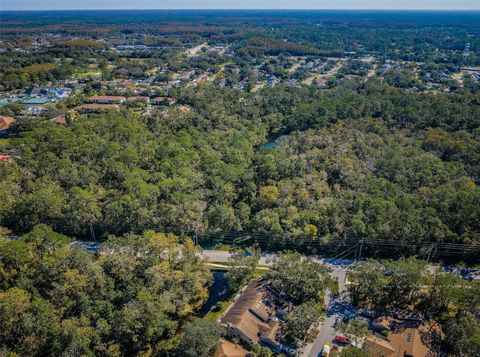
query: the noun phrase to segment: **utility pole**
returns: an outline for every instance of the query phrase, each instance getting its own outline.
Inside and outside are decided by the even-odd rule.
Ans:
[[[195,240],[195,245],[198,245],[198,226],[195,226],[194,236]]]
[[[364,239],[365,238],[362,238],[360,244],[359,255],[358,260],[361,260],[362,252],[363,245]]]
[[[94,241],[96,241],[95,233],[93,227],[92,223],[90,221],[89,225],[91,238]]]
[[[431,257],[431,254],[435,246],[434,242],[433,244],[431,244],[428,251],[427,262],[429,262]]]

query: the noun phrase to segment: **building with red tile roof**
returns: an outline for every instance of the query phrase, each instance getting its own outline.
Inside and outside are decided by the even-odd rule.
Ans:
[[[57,117],[50,119],[50,121],[55,123],[58,124],[63,125],[67,125],[67,122],[65,116],[57,116]]]
[[[0,118],[0,134],[7,134],[8,132],[11,128],[11,126],[15,121],[13,117],[3,116],[1,117]]]

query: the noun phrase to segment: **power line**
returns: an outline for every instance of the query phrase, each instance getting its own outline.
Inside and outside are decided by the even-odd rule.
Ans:
[[[202,235],[199,234],[198,228],[191,232],[172,227],[152,225],[138,229],[138,234],[148,229],[166,232],[170,232],[182,235],[190,235],[198,241],[211,239],[229,243],[237,244],[251,239],[260,243],[267,243],[272,245],[291,246],[297,247],[302,246],[322,248],[337,248],[343,246],[360,244],[360,248],[357,254],[361,258],[363,246],[367,246],[371,249],[380,248],[383,250],[388,249],[407,249],[410,251],[417,249],[426,248],[429,259],[434,255],[462,255],[480,253],[480,244],[449,243],[445,242],[419,241],[415,242],[394,240],[371,239],[361,238],[330,238],[327,240],[323,240],[319,237],[302,237],[274,236],[265,233],[253,232],[213,232]],[[56,228],[72,229],[76,225],[70,224],[66,219],[48,219],[41,222],[53,225]],[[90,222],[85,229],[85,233],[90,231],[91,237],[95,236],[95,231]],[[18,223],[4,218],[3,222],[13,224]],[[124,227],[131,227],[134,223],[124,224]],[[103,234],[109,234],[106,230]],[[434,244],[435,250],[431,249]],[[102,227],[102,225],[95,225]]]

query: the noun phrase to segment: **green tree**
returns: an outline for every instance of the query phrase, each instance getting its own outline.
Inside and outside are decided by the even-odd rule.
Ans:
[[[445,337],[447,348],[451,351],[453,355],[472,357],[479,355],[480,351],[480,323],[478,319],[472,316],[466,316],[462,317],[457,317],[449,320],[444,326]]]
[[[336,328],[343,333],[348,335],[352,337],[357,343],[365,337],[370,335],[371,331],[369,330],[368,325],[363,319],[354,319],[347,321],[342,321]]]
[[[321,307],[313,302],[306,302],[297,306],[296,306],[294,310],[289,314],[285,320],[285,330],[283,336],[286,342],[295,346],[299,346],[300,343],[304,341],[308,334],[309,329],[313,326],[319,323],[321,316]]]
[[[202,319],[196,319],[187,325],[184,330],[182,337],[176,350],[176,354],[179,356],[194,357],[207,357],[212,356],[218,346],[220,339],[224,333],[223,328],[215,322],[209,321]]]
[[[255,249],[249,249],[245,250],[239,249],[232,253],[228,261],[230,268],[226,273],[225,277],[228,282],[231,291],[236,291],[244,285],[250,280],[254,277],[256,267],[260,258],[259,251]]]
[[[279,290],[288,294],[301,303],[308,301],[315,301],[313,302],[323,301],[323,297],[328,285],[330,278],[328,270],[325,266],[315,262],[308,258],[304,260],[299,253],[286,253],[280,255],[276,261],[270,274],[272,281],[272,285]]]
[[[349,347],[344,349],[340,352],[333,354],[334,357],[368,357],[369,355],[367,352],[358,348],[353,347]]]

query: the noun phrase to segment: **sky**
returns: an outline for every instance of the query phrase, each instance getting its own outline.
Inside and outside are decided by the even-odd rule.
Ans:
[[[52,10],[57,9],[66,10],[89,9],[414,9],[423,10],[427,9],[438,10],[447,9],[460,10],[471,9],[480,10],[480,0],[354,0],[230,0],[112,0],[0,0],[0,10]]]

